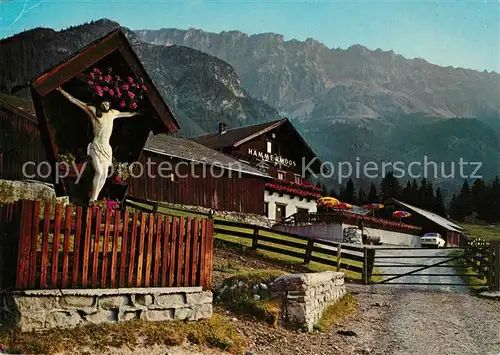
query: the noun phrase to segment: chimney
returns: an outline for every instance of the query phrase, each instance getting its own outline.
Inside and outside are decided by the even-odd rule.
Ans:
[[[226,124],[222,122],[220,122],[219,125],[219,134],[221,134],[221,135],[225,133],[226,133]]]

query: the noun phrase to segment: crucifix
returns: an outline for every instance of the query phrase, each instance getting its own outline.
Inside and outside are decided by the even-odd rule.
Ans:
[[[103,98],[94,106],[81,101],[68,93],[60,87],[56,89],[68,100],[85,111],[91,120],[94,138],[87,148],[87,154],[91,157],[93,166],[95,173],[92,184],[92,190],[90,202],[96,201],[105,183],[109,169],[112,165],[112,149],[110,144],[110,140],[113,129],[114,120],[123,117],[131,117],[140,114],[140,112],[122,112],[111,108],[111,102]]]

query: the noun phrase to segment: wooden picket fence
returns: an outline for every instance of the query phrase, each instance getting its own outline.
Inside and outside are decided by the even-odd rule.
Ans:
[[[203,218],[179,217],[156,213],[120,211],[68,205],[55,204],[24,200],[13,204],[0,205],[0,259],[0,288],[10,288],[22,290],[34,289],[89,288],[202,286],[206,289],[211,287],[211,278],[213,247],[213,219]]]

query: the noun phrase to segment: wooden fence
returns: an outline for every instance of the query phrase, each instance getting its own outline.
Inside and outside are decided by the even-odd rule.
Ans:
[[[245,224],[238,222],[219,220],[215,220],[215,233],[248,240],[251,240],[251,249],[256,250],[262,250],[288,256],[294,257],[303,261],[306,265],[311,262],[315,262],[334,267],[338,270],[342,269],[363,275],[371,272],[371,267],[369,262],[370,258],[366,256],[366,248],[347,245],[330,241],[312,238],[249,224]],[[243,243],[232,242],[229,240],[223,240],[228,243],[240,245]]]
[[[464,250],[463,257],[467,264],[473,271],[476,274],[487,275],[485,278],[491,291],[500,291],[500,240],[490,240],[478,237],[474,237],[464,236],[461,241],[463,245],[467,246],[468,248]]]
[[[98,208],[86,208],[46,203],[43,207],[40,201],[21,201],[14,204],[0,206],[0,257],[4,261],[0,268],[0,288],[30,289],[81,288],[151,287],[200,286],[210,289],[213,251],[213,220],[205,218],[178,217],[155,213],[108,210],[104,211]]]
[[[469,267],[471,267],[477,275],[478,274],[487,275],[490,267],[490,254],[489,250],[490,246],[490,242],[486,239],[475,237],[464,237],[464,241],[463,246],[465,246],[463,254],[463,259]]]

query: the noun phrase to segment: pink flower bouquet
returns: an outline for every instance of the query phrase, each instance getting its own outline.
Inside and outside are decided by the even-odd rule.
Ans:
[[[129,76],[123,80],[119,75],[113,74],[113,70],[110,66],[105,74],[98,68],[93,68],[88,75],[88,84],[93,95],[109,101],[119,110],[136,110],[144,97],[144,93],[147,92],[147,87],[144,82],[143,78],[134,78]]]

